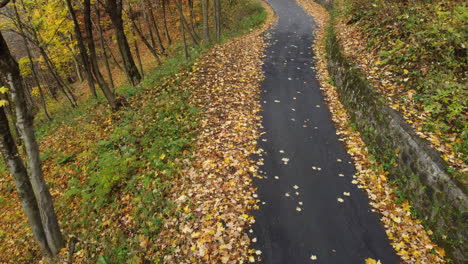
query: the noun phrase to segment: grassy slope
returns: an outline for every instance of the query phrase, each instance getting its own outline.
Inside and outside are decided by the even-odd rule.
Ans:
[[[430,141],[448,154],[454,151],[462,163],[454,167],[465,167],[468,162],[468,132],[467,119],[468,107],[466,99],[468,92],[466,88],[467,79],[466,72],[467,58],[466,37],[468,32],[466,25],[468,10],[465,3],[459,0],[439,1],[380,1],[344,0],[340,2],[339,16],[351,25],[356,25],[362,30],[367,44],[366,51],[372,58],[368,59],[381,78],[388,79],[392,82],[383,93],[400,106],[400,111],[405,112],[412,120],[424,115],[421,128],[423,132],[439,134],[440,139],[428,137]],[[466,185],[466,175],[459,177]],[[392,77],[388,77],[390,72]]]
[[[129,260],[144,260],[143,251],[149,245],[155,246],[154,251],[159,250],[151,241],[161,228],[165,218],[175,213],[165,195],[171,184],[171,179],[178,176],[190,157],[197,131],[200,109],[194,108],[189,101],[191,87],[180,87],[179,83],[189,74],[177,74],[190,68],[196,58],[210,46],[192,47],[191,52],[192,58],[188,61],[183,59],[180,44],[175,49],[176,56],[166,60],[164,64],[146,77],[140,87],[121,86],[117,91],[128,99],[128,105],[116,113],[111,113],[100,101],[90,100],[73,110],[65,110],[50,123],[40,123],[37,129],[41,142],[44,170],[52,191],[62,227],[67,237],[76,236],[80,242],[76,247],[75,262],[123,263]],[[1,229],[0,238],[9,242],[0,244],[0,260],[28,263],[39,258],[39,254],[33,245],[31,236],[17,200],[13,185],[3,169],[3,178],[0,182],[0,204],[5,210],[0,216]],[[266,14],[261,5],[247,1],[241,1],[236,5],[224,9],[226,19],[223,40],[242,34],[252,28],[257,27],[265,20]],[[28,248],[26,252],[21,249]]]

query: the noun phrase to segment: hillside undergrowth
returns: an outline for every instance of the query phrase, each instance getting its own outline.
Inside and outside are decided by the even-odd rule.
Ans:
[[[468,107],[466,98],[468,94],[467,86],[467,49],[466,45],[468,9],[463,1],[452,0],[448,1],[376,1],[346,0],[337,5],[339,21],[337,27],[340,38],[347,54],[351,56],[366,73],[375,86],[389,101],[392,108],[399,110],[420,136],[428,140],[434,148],[441,152],[443,159],[448,162],[459,179],[466,184],[466,176],[468,147],[467,143],[468,135],[467,117]]]
[[[74,250],[64,249],[63,260],[72,256],[74,263],[144,263],[150,260],[158,262],[163,261],[156,258],[161,246],[156,242],[166,218],[179,214],[178,210],[168,198],[169,192],[182,172],[190,164],[200,125],[200,115],[203,110],[192,102],[194,88],[185,85],[195,61],[212,45],[191,46],[191,58],[185,61],[179,42],[173,49],[174,56],[165,60],[163,64],[145,78],[138,87],[123,85],[117,89],[117,94],[124,96],[127,102],[118,112],[112,112],[99,100],[92,99],[81,104],[78,108],[71,110],[67,109],[56,115],[51,123],[41,122],[37,130],[40,141],[44,173],[51,190],[64,234]],[[5,242],[0,244],[0,263],[38,263],[41,258],[17,198],[12,181],[3,166],[0,181],[0,204],[2,208],[0,215],[0,239]],[[266,13],[259,3],[247,0],[233,3],[224,10],[228,19],[224,21],[223,41],[242,34],[260,26],[266,18]]]

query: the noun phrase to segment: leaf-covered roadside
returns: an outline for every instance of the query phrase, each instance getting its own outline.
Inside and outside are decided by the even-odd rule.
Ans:
[[[211,68],[210,75],[204,76],[206,67],[230,64],[218,57],[225,52],[237,52],[250,41],[258,39],[259,30],[249,35],[249,40],[238,39],[224,48],[218,46],[215,53],[209,52],[199,60],[198,66],[188,69],[193,61],[186,61],[182,54],[168,59],[138,87],[122,87],[118,90],[128,99],[118,112],[113,113],[100,104],[91,103],[56,118],[53,123],[42,126],[37,131],[41,138],[41,150],[45,174],[51,190],[62,227],[69,244],[62,252],[60,262],[64,263],[70,258],[76,263],[135,263],[160,262],[173,263],[170,258],[175,255],[181,262],[192,263],[192,251],[185,255],[181,254],[175,241],[179,240],[183,242],[198,236],[183,232],[183,237],[178,237],[179,226],[172,227],[171,221],[180,217],[193,231],[198,229],[196,220],[205,221],[205,214],[200,214],[201,219],[194,219],[196,213],[185,215],[189,208],[203,212],[204,200],[180,207],[178,198],[190,188],[197,189],[201,186],[189,178],[203,167],[200,162],[210,157],[197,154],[211,155],[215,150],[208,148],[202,153],[202,139],[206,142],[211,140],[207,134],[197,142],[197,137],[203,128],[221,129],[221,123],[211,123],[211,118],[221,111],[230,110],[235,112],[243,109],[233,109],[237,102],[230,102],[231,109],[222,101],[234,95],[237,101],[242,102],[243,88],[249,87],[245,95],[251,105],[254,85],[262,77],[255,70],[260,67],[262,42],[256,42],[256,47],[237,60],[236,66],[223,67],[234,72],[223,71],[222,75],[211,74],[218,68]],[[11,263],[37,263],[42,261],[19,203],[7,170],[2,170],[0,181],[0,262]],[[266,14],[257,2],[243,1],[238,3],[243,11],[233,10],[244,16],[231,25],[232,30],[226,30],[224,37],[228,38],[259,26],[264,22]],[[242,214],[248,205],[239,200],[239,204],[231,203],[232,207],[217,207],[236,228],[249,222],[250,218]],[[243,127],[234,121],[244,122],[233,118],[235,132],[229,131],[225,135],[233,135],[248,130],[247,137],[253,136],[251,120],[244,121],[247,127]],[[246,255],[247,247],[241,243],[243,236],[236,236],[231,244],[244,251],[233,255],[231,263]],[[230,186],[230,193],[240,193],[247,185]],[[215,97],[211,100],[202,100],[208,93],[218,91],[219,98]],[[254,167],[242,168],[242,184],[247,174]],[[205,47],[191,49],[191,55],[196,57]],[[219,192],[218,186],[202,186],[211,192]],[[249,59],[248,68],[240,67],[241,59]],[[202,114],[202,108],[211,109],[211,115]],[[206,251],[216,258],[221,258],[215,251]],[[221,161],[214,157],[210,160],[218,165]],[[254,110],[252,105],[246,111],[245,115]],[[222,172],[238,175],[229,169]],[[234,167],[245,166],[232,161]],[[199,174],[210,179],[210,174]],[[238,199],[251,199],[246,195]],[[226,197],[232,196],[226,189]],[[200,199],[212,199],[209,195]]]
[[[273,17],[271,10],[266,5],[269,15],[268,20],[264,27],[244,37],[239,38],[217,47],[193,66],[193,73],[187,84],[195,89],[192,100],[203,110],[201,121],[202,131],[198,137],[193,166],[184,171],[183,176],[171,191],[171,200],[175,201],[179,213],[164,223],[164,229],[158,237],[158,244],[162,245],[162,252],[173,252],[163,257],[163,263],[245,263],[253,260],[254,251],[249,248],[250,241],[245,231],[254,220],[252,216],[248,215],[249,210],[256,208],[255,190],[252,186],[252,175],[256,175],[257,165],[250,157],[256,150],[259,133],[260,119],[259,88],[263,75],[261,68],[264,46],[264,42],[261,33],[271,24]]]
[[[411,207],[407,201],[397,203],[397,197],[393,191],[391,185],[388,181],[387,174],[377,162],[373,161],[359,133],[351,125],[346,111],[340,101],[335,87],[329,83],[330,77],[327,69],[325,44],[324,40],[329,19],[329,14],[323,7],[314,1],[306,0],[297,0],[301,5],[314,19],[319,26],[314,46],[317,74],[324,94],[339,134],[354,162],[357,170],[352,183],[366,190],[374,208],[381,215],[381,219],[392,245],[404,263],[444,263],[445,252],[431,241],[430,236],[432,232],[424,229],[420,221],[415,219],[411,215]]]
[[[466,25],[468,14],[466,3],[456,0],[428,2],[424,1],[409,2],[405,1],[380,1],[342,0],[336,2],[337,15],[336,30],[344,51],[366,75],[373,85],[389,101],[389,106],[400,112],[420,137],[429,141],[433,148],[439,151],[442,157],[453,168],[460,171],[456,174],[460,180],[466,184],[468,172],[468,104],[466,99],[468,95],[467,84],[467,57],[466,37],[468,33]]]

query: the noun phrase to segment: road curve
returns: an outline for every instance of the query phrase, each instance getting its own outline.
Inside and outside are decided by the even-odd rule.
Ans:
[[[399,263],[399,259],[392,248],[376,213],[371,212],[367,196],[364,191],[351,183],[355,168],[343,144],[339,139],[320,90],[313,67],[312,50],[313,32],[315,25],[311,17],[306,14],[294,0],[268,0],[278,16],[278,23],[267,33],[269,45],[267,49],[264,67],[265,79],[262,85],[263,123],[265,134],[260,138],[259,146],[265,151],[262,155],[265,164],[260,168],[263,179],[256,179],[254,183],[258,189],[259,198],[262,202],[259,210],[254,212],[256,222],[250,235],[254,242],[252,247],[261,251],[262,263],[275,264],[296,264],[309,263],[346,264],[363,263],[367,257],[379,260],[384,264]]]

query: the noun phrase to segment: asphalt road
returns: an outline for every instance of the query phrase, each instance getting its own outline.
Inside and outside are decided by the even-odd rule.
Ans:
[[[257,238],[252,247],[261,251],[262,263],[295,264],[310,263],[345,264],[364,263],[366,258],[381,260],[383,264],[399,263],[399,259],[392,248],[376,213],[371,212],[367,196],[364,191],[351,183],[355,168],[343,144],[338,137],[322,95],[314,72],[311,46],[315,25],[311,17],[306,14],[294,0],[268,0],[278,16],[278,23],[268,33],[270,37],[264,65],[265,79],[262,86],[263,124],[266,134],[261,137],[259,144],[264,151],[264,165],[260,168],[265,178],[254,180],[261,202],[260,209],[254,212],[256,220],[250,238]],[[342,198],[344,202],[339,202],[337,198]]]

